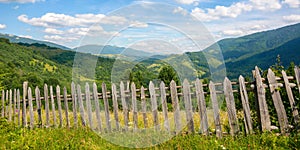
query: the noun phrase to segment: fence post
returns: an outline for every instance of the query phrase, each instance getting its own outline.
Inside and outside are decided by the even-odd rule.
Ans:
[[[295,66],[294,70],[297,84],[299,92],[300,95],[300,70],[298,66]]]
[[[119,131],[120,127],[119,123],[118,108],[117,93],[116,85],[114,84],[112,84],[112,96],[113,106],[114,116],[116,123],[116,130]]]
[[[132,103],[133,119],[134,127],[134,131],[137,131],[138,127],[138,111],[137,106],[136,91],[136,87],[134,82],[132,82],[131,86],[131,90],[132,96],[131,94],[132,99]]]
[[[53,93],[53,88],[54,87],[50,86],[50,94],[51,104],[52,108],[51,106],[52,110],[53,120],[53,124],[56,128],[56,111],[55,113],[56,109],[55,111],[55,105]]]
[[[21,90],[17,89],[17,102],[18,116],[18,125],[20,128],[21,124],[21,114],[20,109],[21,111],[20,100],[20,91]]]
[[[77,90],[78,100],[80,112],[81,120],[83,126],[86,126],[85,113],[85,112],[83,104],[81,91],[81,87],[78,83],[77,88]]]
[[[26,107],[26,100],[28,89],[27,91],[28,86],[28,82],[24,82],[23,85],[23,105],[22,114],[23,126],[26,127],[27,127],[27,122]]]
[[[273,100],[274,104],[278,117],[278,119],[280,127],[281,133],[285,134],[287,132],[288,126],[288,122],[286,112],[283,105],[279,90],[278,91],[279,87],[274,73],[271,69],[268,69],[268,75],[267,75],[269,83],[271,95]]]
[[[89,85],[90,84],[86,83],[85,90],[86,103],[88,116],[89,124],[90,128],[93,129],[93,125],[92,112],[91,104],[90,95],[90,90]]]
[[[59,126],[62,127],[63,117],[62,119],[62,114],[61,101],[60,88],[57,84],[56,90],[56,94],[58,106],[58,109],[60,122]]]
[[[96,83],[94,81],[93,86],[93,98],[95,102],[96,114],[98,125],[98,129],[101,133],[102,129],[102,125],[100,113],[99,102],[97,87]]]
[[[186,115],[186,119],[188,127],[188,131],[192,133],[196,132],[194,130],[194,126],[192,107],[191,95],[190,91],[190,87],[189,83],[187,79],[184,79],[183,86],[183,95],[185,107]]]
[[[299,116],[298,109],[297,109],[293,94],[291,88],[286,72],[283,70],[282,69],[282,73],[285,84],[285,86],[289,100],[291,107],[294,119],[295,124],[298,126],[300,119],[299,121]]]
[[[239,127],[237,118],[236,113],[235,103],[233,94],[231,81],[226,77],[224,80],[223,87],[224,85],[224,92],[226,103],[228,116],[230,127],[231,128],[230,132],[232,136],[237,135],[239,132]]]
[[[222,138],[222,130],[220,120],[219,108],[216,92],[214,83],[211,81],[210,80],[209,87],[210,92],[210,96],[212,103],[212,104],[214,115],[214,119],[216,131],[216,135],[218,138]]]
[[[250,108],[249,103],[248,96],[245,84],[245,80],[243,76],[240,76],[239,79],[240,94],[243,107],[244,119],[245,126],[246,132],[246,134],[252,134],[253,132],[253,131],[252,121],[250,113]]]
[[[43,126],[42,121],[42,108],[40,96],[40,91],[38,87],[39,86],[36,86],[35,93],[36,99],[35,97],[37,106],[38,119],[38,123],[41,128]]]
[[[257,98],[259,110],[261,127],[263,132],[266,131],[270,131],[270,127],[271,125],[269,113],[268,108],[266,101],[265,92],[265,85],[263,84],[262,79],[258,68],[256,65],[255,70],[256,87],[257,89]]]
[[[164,117],[164,126],[167,131],[170,132],[170,128],[168,116],[168,112],[167,101],[165,87],[165,83],[162,81],[160,84],[161,100],[162,105],[162,109]]]
[[[111,130],[111,122],[110,118],[109,105],[107,95],[107,90],[106,85],[103,81],[102,86],[102,96],[104,103],[105,115],[106,121],[106,125],[109,133]]]
[[[10,88],[9,93],[9,104],[8,111],[9,109],[8,114],[8,121],[12,121],[12,91]]]
[[[145,94],[145,90],[143,86],[141,88],[141,98],[142,112],[143,116],[144,128],[148,128],[148,121],[147,115],[146,111],[147,113],[146,101]]]
[[[17,91],[18,90],[14,89],[14,93],[13,96],[14,94],[13,100],[14,104],[13,111],[13,119],[15,124],[17,124],[17,123],[16,114],[17,116],[16,111],[16,107],[17,101],[16,103],[17,99]]]
[[[48,87],[46,83],[44,86],[44,95],[45,105],[46,119],[46,127],[49,127],[50,126],[49,119],[50,121],[49,117],[50,119],[49,108],[49,102],[48,91]]]
[[[121,99],[123,110],[124,119],[125,131],[128,131],[128,121],[129,117],[127,104],[126,99],[125,91],[124,86],[124,84],[121,80],[120,87],[120,91]]]
[[[176,83],[173,79],[170,83],[170,89],[172,102],[174,115],[175,129],[175,133],[178,134],[180,132],[181,128],[180,113],[180,109],[178,100],[178,96],[177,92]]]
[[[71,90],[72,102],[73,108],[72,106],[73,112],[74,121],[74,125],[77,129],[78,126],[78,122],[77,111],[77,102],[76,91],[76,87],[73,81],[71,84]]]
[[[68,106],[67,91],[66,87],[65,86],[63,90],[64,92],[63,96],[64,98],[64,103],[65,109],[66,123],[67,127],[70,128],[70,124],[68,112],[69,109]]]
[[[157,103],[157,99],[154,85],[152,81],[150,81],[149,86],[150,99],[151,99],[152,112],[154,124],[156,130],[160,130],[159,119],[158,120],[159,115],[158,117]]]
[[[2,118],[6,115],[4,115],[5,111],[5,92],[6,91],[2,90],[2,107],[1,116]]]
[[[34,127],[34,116],[33,109],[32,96],[32,92],[30,86],[28,89],[28,102],[29,106],[30,118],[30,128],[33,129]]]
[[[195,84],[196,91],[196,95],[198,107],[199,114],[201,123],[200,128],[200,132],[205,135],[209,135],[208,126],[208,122],[206,109],[206,105],[204,93],[203,88],[202,82],[197,78]]]

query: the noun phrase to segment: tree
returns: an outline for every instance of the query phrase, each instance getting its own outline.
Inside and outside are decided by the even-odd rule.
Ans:
[[[179,83],[179,79],[176,72],[175,71],[172,67],[168,65],[169,66],[163,66],[159,73],[158,78],[165,83],[166,86],[169,86],[171,81],[174,80],[177,84]]]

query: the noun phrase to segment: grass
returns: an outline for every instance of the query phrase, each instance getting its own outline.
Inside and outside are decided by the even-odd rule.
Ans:
[[[159,135],[154,132],[141,134],[131,133],[121,133],[113,135],[109,135],[110,139],[106,137],[97,135],[96,133],[87,128],[82,127],[69,129],[63,128],[36,128],[32,130],[25,128],[18,128],[13,123],[9,123],[6,119],[0,119],[0,149],[129,149],[126,147],[122,147],[114,144],[106,139],[112,140],[114,138],[122,142],[123,139],[128,139],[123,144],[129,147],[140,147],[144,145],[156,143],[156,145],[145,149],[300,149],[300,134],[293,134],[289,136],[278,136],[272,133],[268,133],[246,136],[241,135],[234,137],[228,136],[221,139],[218,139],[214,136],[205,137],[198,134],[192,134],[186,135],[184,134],[175,136],[163,143],[157,144],[158,141],[163,140],[164,136]],[[157,141],[150,141],[145,144],[147,140],[147,136],[154,136]]]

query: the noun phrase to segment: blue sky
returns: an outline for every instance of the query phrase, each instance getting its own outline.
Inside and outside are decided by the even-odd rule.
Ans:
[[[189,34],[198,33],[206,37],[206,32],[211,34],[212,38],[203,45],[206,46],[212,42],[224,38],[241,36],[261,31],[273,29],[287,25],[300,22],[300,0],[229,0],[225,1],[209,0],[186,0],[142,1],[120,0],[75,0],[71,1],[65,0],[0,0],[0,33],[10,34],[53,42],[70,47],[74,47],[86,44],[109,44],[113,45],[140,48],[151,45],[159,45],[157,41],[162,40],[167,43],[171,41],[175,42],[188,37],[194,40],[201,40],[201,38]],[[160,5],[150,5],[156,2],[163,3],[160,10]],[[163,48],[161,43],[160,47],[153,47],[149,51],[156,49]],[[197,22],[189,20],[196,18]],[[187,31],[184,27],[193,29]],[[152,24],[148,22],[157,22],[157,24]],[[159,27],[164,23],[165,27]],[[168,30],[175,26],[174,30]],[[148,3],[149,7],[144,6]],[[141,8],[149,9],[146,11]],[[190,43],[186,41],[182,43]],[[164,4],[171,4],[169,6]]]

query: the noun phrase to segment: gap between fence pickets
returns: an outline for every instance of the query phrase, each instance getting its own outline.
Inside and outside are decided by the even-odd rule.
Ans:
[[[73,82],[71,86],[71,98],[73,106],[73,110],[76,110],[78,100],[81,121],[83,126],[87,125],[85,118],[85,109],[83,103],[85,100],[89,126],[93,128],[92,110],[91,103],[91,95],[96,102],[97,128],[101,131],[103,127],[100,115],[99,103],[97,104],[99,98],[102,98],[104,105],[106,131],[111,132],[112,128],[108,100],[110,93],[113,104],[114,118],[116,121],[116,130],[120,129],[118,110],[118,93],[120,94],[119,98],[123,108],[124,124],[126,132],[128,129],[129,115],[129,111],[132,110],[134,131],[138,130],[138,113],[137,102],[138,94],[141,101],[141,107],[143,116],[144,128],[148,128],[145,88],[136,89],[135,84],[131,83],[130,90],[125,90],[123,82],[120,83],[120,92],[118,92],[115,84],[112,85],[112,92],[107,91],[106,83],[102,83],[102,93],[98,93],[96,83],[93,84],[93,91],[91,94],[88,82],[85,87],[85,93],[81,95],[81,87],[77,84],[77,89]],[[168,112],[166,98],[167,94],[165,90],[169,88],[172,102],[174,117],[175,133],[179,133],[182,127],[181,122],[178,94],[177,92],[180,87],[183,90],[181,94],[183,98],[187,123],[189,132],[195,132],[193,116],[193,106],[191,101],[192,95],[196,96],[201,124],[201,132],[208,135],[208,129],[205,99],[205,93],[203,90],[204,85],[197,79],[194,86],[185,79],[182,86],[177,86],[173,80],[170,84],[170,87],[166,87],[162,81],[159,88],[155,88],[154,83],[150,82],[148,87],[154,126],[157,131],[162,130],[160,124],[162,123],[165,130],[170,131],[170,125],[168,117]],[[8,120],[16,122],[19,126],[21,122],[20,103],[23,102],[22,117],[23,126],[27,126],[27,112],[26,108],[29,107],[29,128],[35,128],[33,102],[36,101],[38,118],[38,126],[50,126],[50,107],[47,83],[44,87],[44,94],[46,121],[43,125],[41,111],[42,106],[40,92],[37,86],[35,90],[35,99],[30,87],[28,87],[28,82],[24,82],[23,87],[23,101],[20,100],[19,90],[10,90],[2,91],[2,105],[1,116],[5,118],[8,114]],[[284,86],[276,82],[283,79],[292,110],[295,123],[299,123],[299,115],[291,88],[297,86],[288,81],[295,79],[299,88],[299,79],[300,75],[299,68],[295,67],[295,78],[288,76],[285,71],[282,71],[283,78],[279,78],[275,76],[271,69],[268,70],[268,83],[279,121],[281,131],[283,134],[288,132],[288,126],[287,115],[281,99],[280,93],[277,89]],[[231,135],[236,135],[239,131],[235,106],[235,102],[233,94],[232,84],[238,82],[232,82],[226,77],[223,83],[209,83],[209,92],[213,106],[214,118],[217,136],[221,138],[222,134],[218,102],[217,99],[217,92],[215,86],[223,85],[229,121]],[[66,87],[63,88],[63,95],[60,94],[60,87],[56,86],[56,96],[54,96],[52,86],[50,86],[50,98],[53,121],[53,126],[56,126],[55,103],[54,98],[57,99],[59,118],[59,126],[71,127],[69,116],[69,111],[68,104],[69,100]],[[265,97],[265,88],[267,87],[263,82],[263,78],[261,78],[258,68],[256,67],[254,73],[257,95],[261,125],[263,131],[270,130],[270,119]],[[245,129],[247,134],[253,133],[252,121],[251,117],[246,84],[244,79],[241,75],[239,79],[240,94],[243,107]],[[163,118],[163,122],[159,123],[159,116],[157,102],[157,98],[160,94]],[[61,98],[63,98],[66,125],[64,125],[62,112]],[[125,98],[132,97],[130,110]],[[74,116],[74,126],[77,126],[77,113],[73,111]],[[195,92],[191,92],[191,88],[194,88]],[[129,97],[126,92],[132,93]],[[17,114],[19,119],[14,119]],[[160,89],[159,94],[155,91]],[[81,97],[85,96],[84,101]],[[18,108],[18,114],[15,113]],[[4,105],[8,103],[8,107]],[[98,97],[100,95],[103,97]]]

